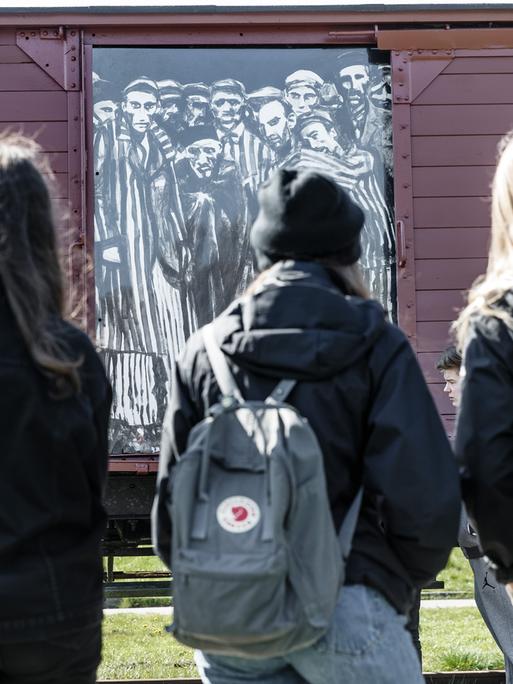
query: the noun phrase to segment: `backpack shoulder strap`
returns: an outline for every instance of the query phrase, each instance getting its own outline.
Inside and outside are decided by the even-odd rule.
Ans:
[[[223,396],[235,398],[239,403],[243,403],[244,399],[234,379],[224,354],[218,345],[214,333],[214,329],[212,324],[208,324],[202,328],[202,334],[209,362]]]
[[[349,556],[353,537],[360,512],[363,495],[363,486],[361,486],[356,495],[346,515],[339,531],[339,540],[344,561],[346,561]]]
[[[284,379],[278,383],[270,395],[266,398],[265,403],[270,404],[275,404],[280,403],[285,401],[297,383],[297,380],[288,379]]]

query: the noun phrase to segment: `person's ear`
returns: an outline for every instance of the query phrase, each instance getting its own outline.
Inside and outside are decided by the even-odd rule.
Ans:
[[[290,112],[287,116],[287,118],[288,124],[291,129],[294,128],[297,122],[297,116],[294,112]]]

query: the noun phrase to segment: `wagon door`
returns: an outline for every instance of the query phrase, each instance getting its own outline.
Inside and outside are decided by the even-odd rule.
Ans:
[[[464,303],[464,294],[475,278],[485,270],[490,226],[490,187],[499,139],[513,126],[513,49],[454,49],[449,43],[467,45],[480,32],[413,31],[385,34],[382,38],[383,47],[415,45],[417,49],[392,50],[395,193],[396,222],[398,241],[398,280],[399,322],[414,346],[438,408],[450,433],[454,430],[454,410],[443,390],[440,373],[435,368],[438,355],[450,342],[449,326]],[[486,30],[483,40],[492,41]]]

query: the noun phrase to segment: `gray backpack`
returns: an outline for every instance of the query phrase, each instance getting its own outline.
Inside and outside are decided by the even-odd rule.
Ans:
[[[265,658],[279,656],[314,643],[329,627],[344,577],[345,561],[349,552],[362,494],[360,490],[346,518],[338,540],[330,512],[321,449],[308,421],[285,401],[296,382],[283,379],[265,401],[244,401],[209,325],[202,330],[209,360],[222,394],[220,402],[211,408],[207,417],[192,429],[186,449],[174,467],[170,487],[170,514],[173,528],[171,565],[173,577],[174,619],[171,631],[181,643],[212,653],[251,658]]]

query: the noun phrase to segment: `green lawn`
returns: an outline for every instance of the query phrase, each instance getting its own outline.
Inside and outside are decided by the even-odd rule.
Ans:
[[[453,592],[460,592],[465,594],[469,597],[473,597],[473,575],[469,563],[459,548],[455,548],[452,552],[446,567],[438,576],[438,580],[443,580],[445,585],[444,591]]]
[[[192,658],[191,650],[179,644],[163,629],[170,619],[160,616],[108,615],[104,624],[104,646],[103,663],[98,674],[101,679],[168,678],[193,677],[197,674]],[[502,656],[489,634],[476,609],[451,608],[447,609],[422,609],[421,614],[421,636],[423,648],[424,671],[435,671],[503,669]]]
[[[192,658],[192,651],[176,642],[164,629],[170,620],[161,616],[108,615],[104,620],[103,661],[98,674],[98,679],[112,679],[175,678],[196,677],[197,673]]]
[[[191,650],[179,644],[163,629],[170,619],[159,615],[108,615],[104,624],[104,653],[99,675],[100,679],[167,678],[197,677]],[[424,671],[503,669],[502,657],[476,609],[449,608],[421,609],[421,636],[424,658]],[[444,592],[458,592],[459,596],[472,596],[472,575],[469,565],[459,549],[454,549],[445,570],[437,577],[445,582]],[[127,572],[137,570],[165,569],[157,558],[116,558],[115,569]],[[158,604],[165,605],[165,599],[122,599],[121,606]],[[426,599],[431,592],[426,592]]]
[[[427,672],[462,670],[504,669],[504,663],[502,655],[484,624],[476,608],[442,608],[440,609],[422,609],[420,627],[423,652],[423,669]]]

